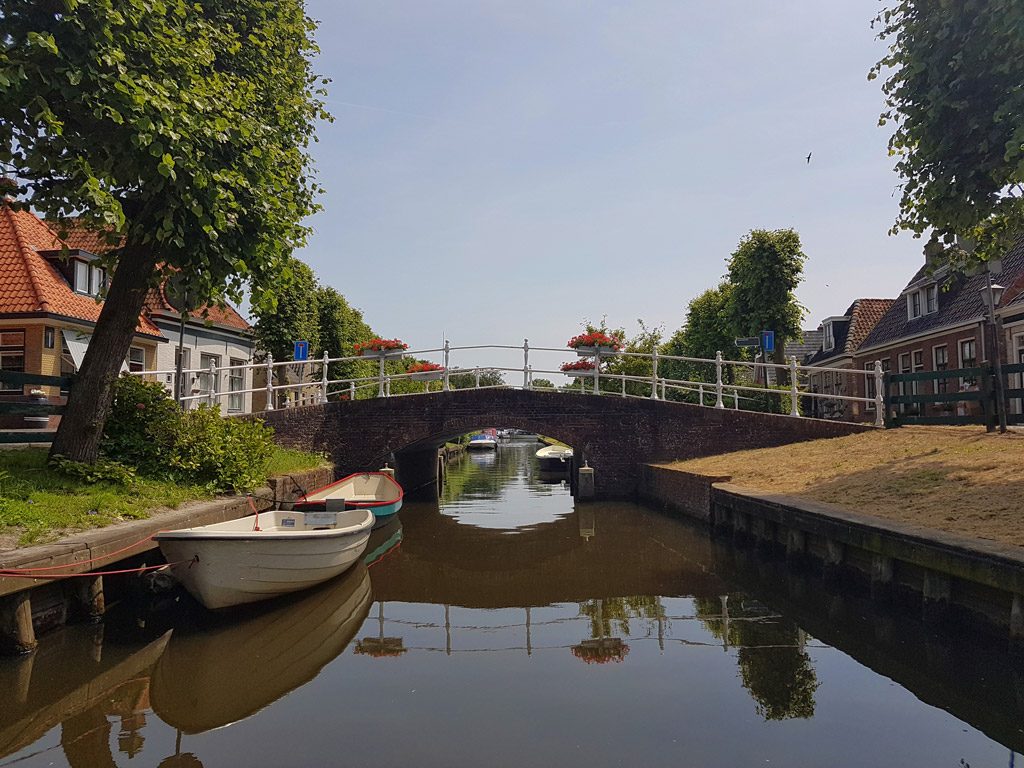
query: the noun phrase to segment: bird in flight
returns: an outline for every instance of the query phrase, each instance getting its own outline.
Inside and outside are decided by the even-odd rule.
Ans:
[[[807,163],[808,165],[811,161],[812,155],[814,153],[810,152],[809,153],[806,158]]]

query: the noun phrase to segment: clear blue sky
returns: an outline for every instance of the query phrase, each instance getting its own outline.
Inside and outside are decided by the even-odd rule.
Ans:
[[[337,121],[321,127],[315,149],[325,210],[311,219],[315,234],[301,254],[325,283],[338,288],[381,334],[401,337],[415,348],[438,346],[445,333],[455,343],[563,344],[587,318],[634,330],[637,317],[672,332],[683,323],[687,301],[718,282],[737,241],[751,228],[797,228],[809,258],[799,298],[808,309],[805,328],[844,310],[855,297],[894,297],[921,262],[921,240],[886,234],[897,212],[896,179],[885,147],[890,129],[877,127],[883,96],[865,74],[883,51],[868,23],[881,6],[878,0],[660,0],[609,2],[594,0],[372,0],[309,0],[309,14],[320,21],[318,72],[331,78],[329,106]]]

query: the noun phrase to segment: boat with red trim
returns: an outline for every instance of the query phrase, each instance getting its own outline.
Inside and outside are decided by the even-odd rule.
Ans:
[[[298,511],[336,511],[358,509],[366,509],[372,512],[376,520],[375,527],[383,525],[399,511],[403,503],[404,491],[388,471],[354,473],[326,486],[307,493],[294,502],[294,509]]]

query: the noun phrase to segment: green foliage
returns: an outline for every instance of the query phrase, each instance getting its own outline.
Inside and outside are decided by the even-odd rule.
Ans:
[[[470,389],[476,387],[477,376],[476,371],[453,368],[449,375],[449,385],[451,389]],[[480,369],[479,374],[479,387],[502,386],[506,383],[500,371],[496,371],[489,369]]]
[[[332,357],[349,357],[354,355],[354,344],[368,341],[377,335],[364,320],[360,311],[350,306],[344,296],[331,287],[320,287],[317,292],[317,301],[320,347]],[[378,371],[375,361],[368,359],[330,363],[329,368],[329,379],[334,380],[365,378],[375,376]]]
[[[741,392],[740,408],[745,410],[786,415],[791,414],[791,388],[787,385],[774,385],[756,392],[746,391]],[[797,402],[798,413],[804,414],[799,396]],[[731,397],[727,395],[726,402],[731,404]]]
[[[295,340],[304,340],[309,342],[311,358],[315,358],[321,350],[320,341],[321,322],[318,312],[319,289],[316,278],[310,266],[292,257],[289,261],[290,279],[279,288],[275,307],[254,307],[253,313],[255,317],[254,334],[258,347],[269,352],[277,361],[292,360]],[[284,374],[284,367],[276,369],[279,376]]]
[[[315,24],[305,15],[302,0],[164,0],[154,3],[103,0],[30,3],[2,0],[0,10],[4,31],[0,61],[0,163],[15,167],[24,192],[31,193],[33,207],[54,219],[79,211],[83,219],[110,233],[113,245],[123,236],[128,247],[144,247],[157,251],[165,267],[185,270],[193,296],[240,299],[243,283],[250,283],[254,306],[272,303],[273,292],[287,275],[286,256],[303,241],[307,230],[299,223],[316,209],[308,150],[317,120],[330,119],[323,107],[323,82],[312,74],[308,60],[318,51],[311,37]]]
[[[175,438],[169,465],[174,473],[188,482],[215,490],[250,490],[265,482],[273,448],[272,430],[257,421],[223,418],[217,408],[205,405],[183,413],[174,434]]]
[[[161,385],[124,375],[117,381],[113,417],[107,422],[101,449],[107,461],[130,467],[149,477],[178,480],[212,490],[249,489],[259,485],[265,480],[272,449],[271,430],[259,422],[223,418],[217,408],[205,404],[186,412],[180,411]],[[74,467],[77,463],[63,460],[58,466]],[[93,471],[102,472],[99,468],[106,460],[100,459]],[[97,479],[117,481],[113,475]],[[76,476],[84,477],[81,471],[72,469]]]
[[[802,279],[803,267],[806,257],[802,250],[799,236],[793,229],[774,230],[753,230],[741,240],[728,265],[728,280],[732,287],[727,296],[727,315],[731,327],[738,335],[753,336],[765,329],[775,330],[776,361],[784,358],[784,345],[787,340],[799,338],[803,309],[796,300],[794,292]]]
[[[879,37],[890,43],[887,55],[869,72],[869,79],[888,74],[882,86],[887,102],[879,124],[896,123],[888,147],[897,159],[895,169],[903,181],[900,213],[893,228],[921,234],[933,228],[932,244],[952,244],[957,234],[977,242],[976,257],[986,259],[999,255],[1024,228],[1024,73],[1024,4],[1011,0],[963,0],[937,3],[932,0],[899,0],[881,12],[873,24],[880,25]]]
[[[625,386],[627,395],[649,396],[651,392],[652,363],[650,357],[614,357],[604,364],[602,374],[636,377],[645,380],[639,381],[626,381]],[[623,352],[650,355],[661,346],[662,328],[658,327],[649,330],[642,319],[638,319],[639,331],[632,338],[627,338],[623,328],[610,333],[620,340]],[[622,380],[600,379],[599,386],[602,391],[622,393]]]
[[[713,359],[719,350],[727,360],[743,360],[743,352],[733,344],[737,334],[733,329],[729,313],[732,284],[723,281],[718,287],[707,290],[693,299],[688,306],[685,324],[660,349],[661,354],[673,356]],[[659,364],[659,374],[669,379],[697,381],[715,381],[716,373],[714,364],[666,360]],[[678,390],[670,390],[666,393],[670,399],[697,401],[696,395]],[[735,378],[732,367],[726,367],[723,376],[726,383],[732,383]]]
[[[133,485],[137,476],[135,469],[112,459],[102,458],[92,464],[73,461],[59,455],[51,456],[49,462],[51,467],[68,476],[79,479],[87,483],[92,484],[103,482],[126,486]]]
[[[532,387],[535,389],[554,389],[555,387],[553,382],[545,378],[534,378],[532,381]]]

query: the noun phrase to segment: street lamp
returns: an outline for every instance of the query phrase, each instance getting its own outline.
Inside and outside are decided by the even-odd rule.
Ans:
[[[986,309],[986,319],[993,330],[993,341],[996,402],[996,409],[999,422],[999,433],[1005,433],[1007,429],[1006,408],[1004,393],[1005,389],[1003,377],[1001,345],[1003,333],[1001,318],[996,311],[1006,287],[992,281],[992,270],[995,265],[990,264],[986,274],[986,285],[981,288],[983,302]]]

